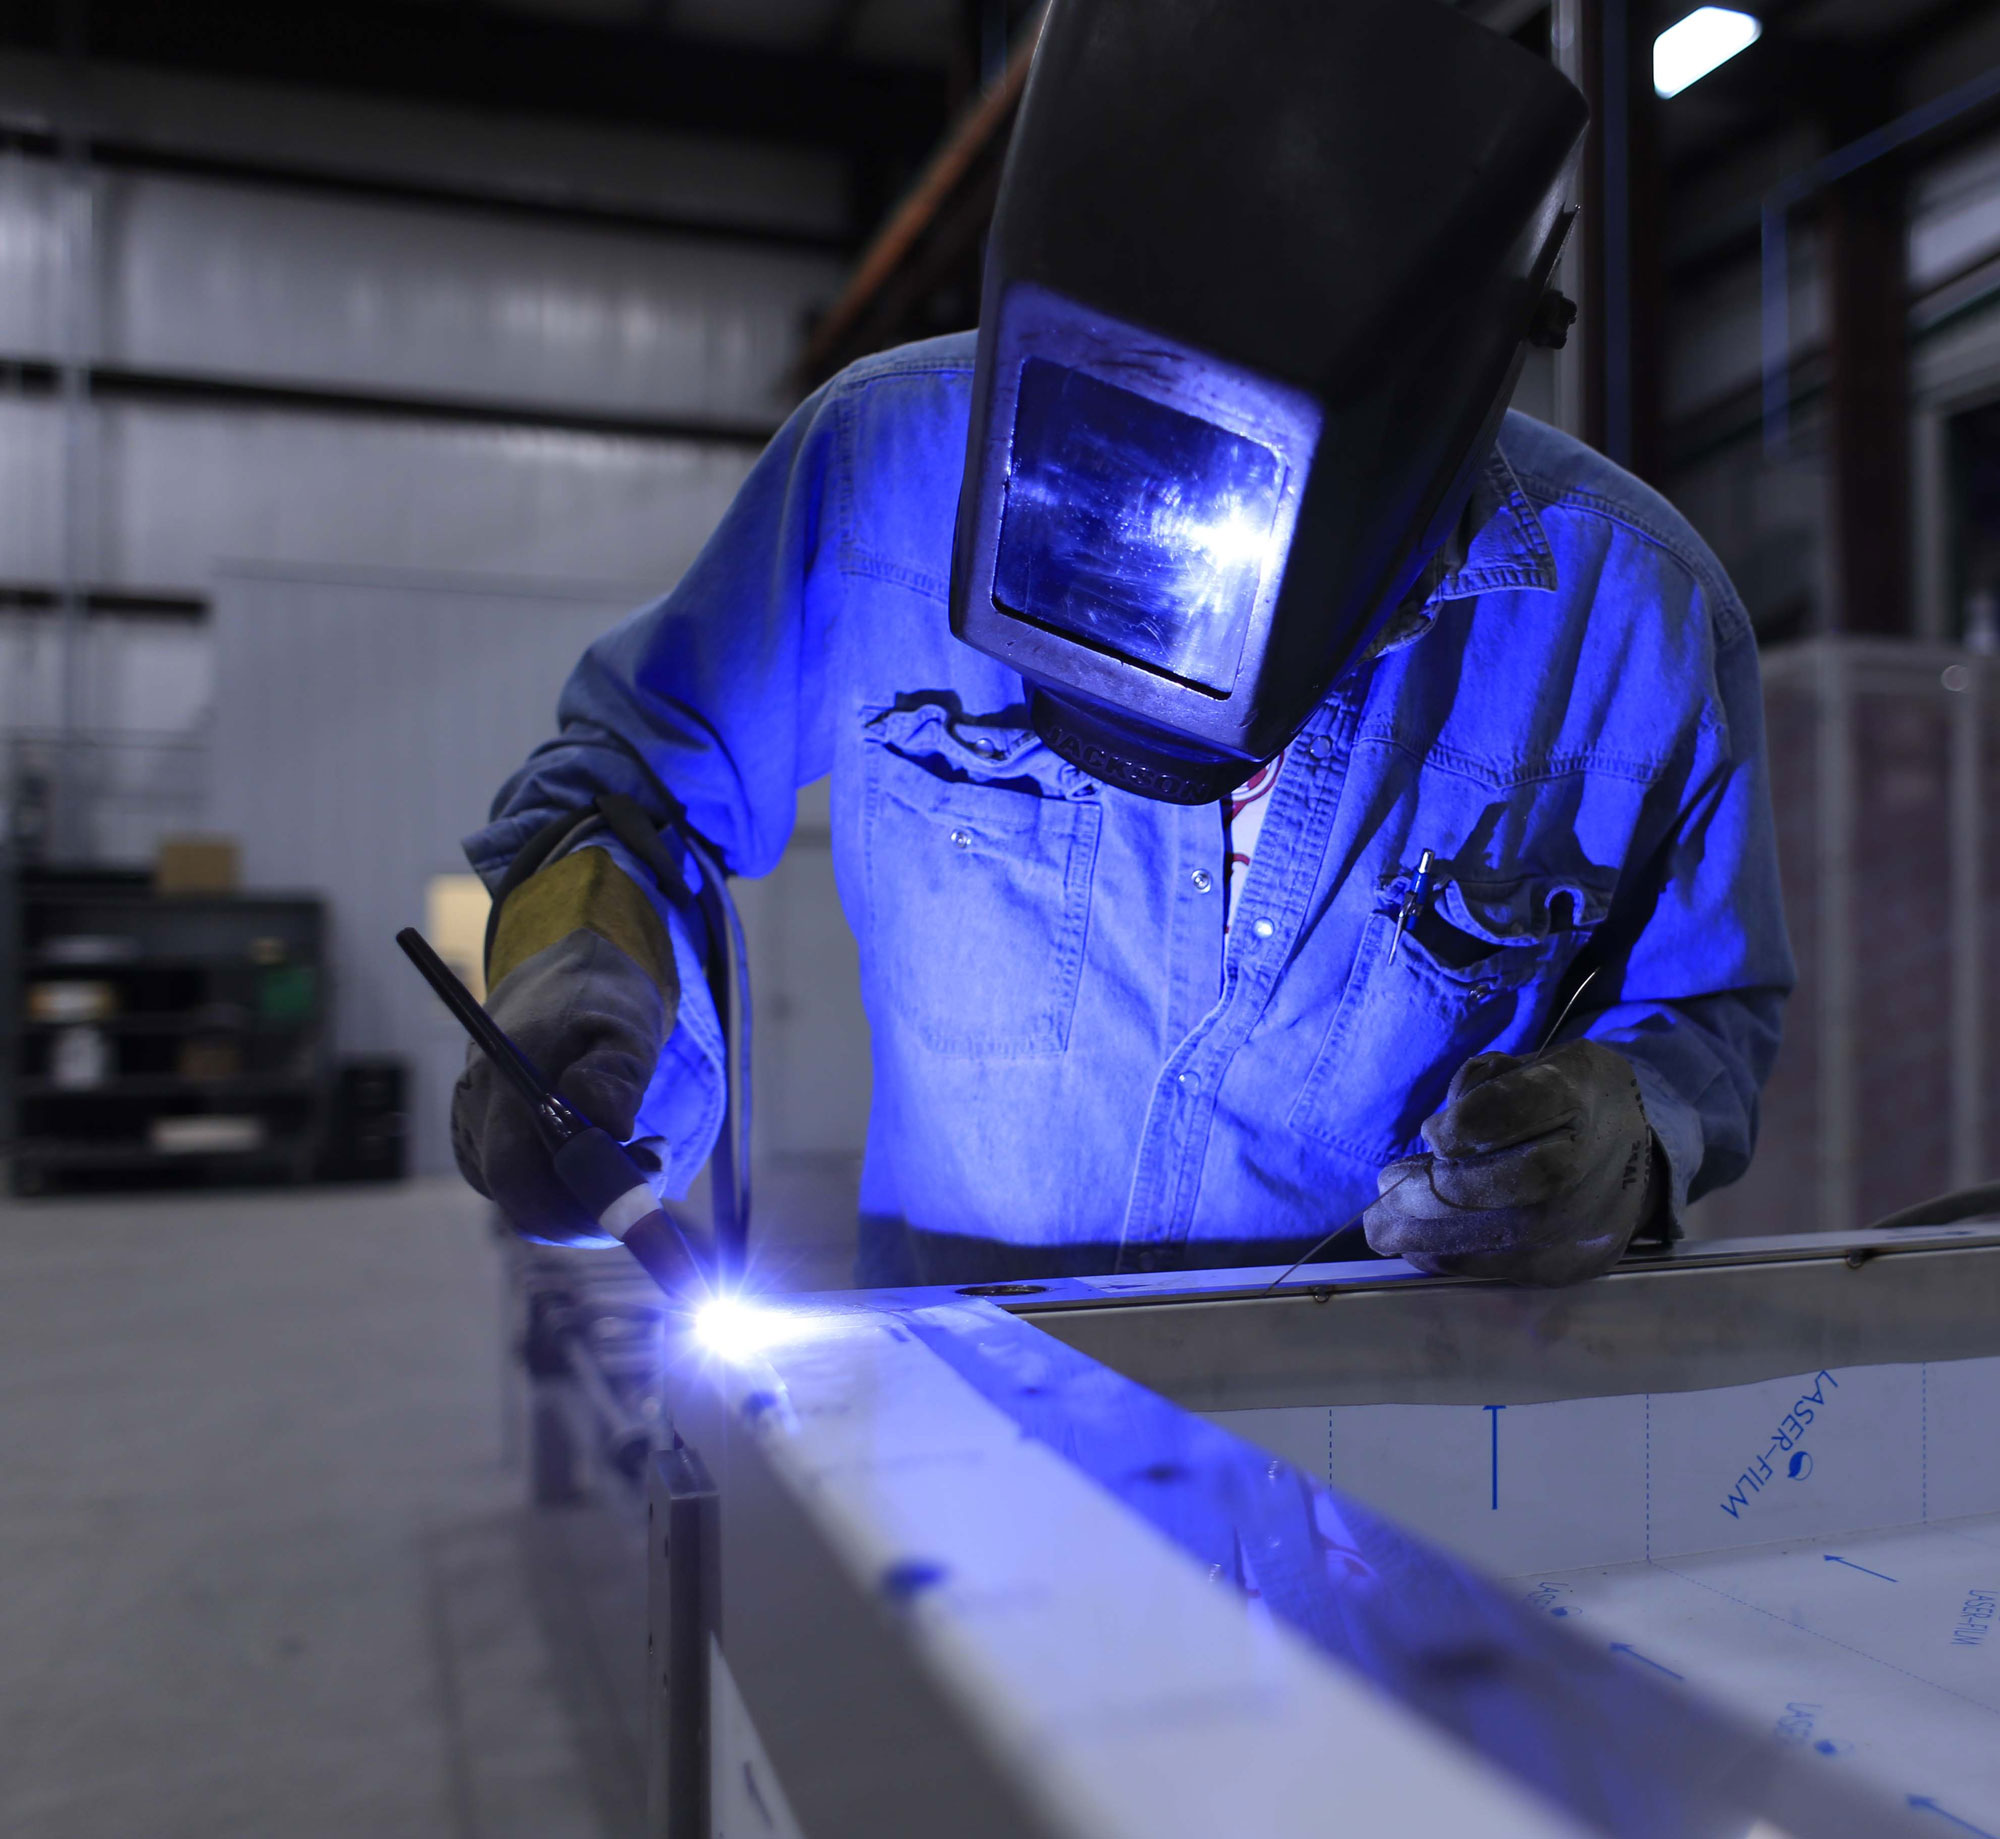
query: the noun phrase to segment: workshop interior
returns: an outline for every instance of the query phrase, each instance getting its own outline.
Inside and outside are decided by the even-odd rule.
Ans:
[[[14,0],[0,8],[0,1832],[17,1839],[913,1839],[2000,1838],[2000,2],[1986,0],[681,0]]]

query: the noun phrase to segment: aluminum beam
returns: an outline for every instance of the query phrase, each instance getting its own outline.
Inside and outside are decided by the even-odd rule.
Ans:
[[[1309,1267],[1274,1294],[1246,1286],[1246,1273],[1210,1273],[1163,1295],[1131,1290],[1111,1308],[1063,1295],[1012,1304],[1041,1330],[1193,1411],[1371,1403],[1511,1404],[1729,1386],[1829,1367],[2000,1355],[2000,1229],[1991,1224],[1910,1232],[1691,1243],[1650,1259],[1629,1259],[1601,1280],[1559,1291],[1414,1279],[1404,1264]]]

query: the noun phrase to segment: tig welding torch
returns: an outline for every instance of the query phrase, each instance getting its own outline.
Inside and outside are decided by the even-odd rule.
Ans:
[[[672,1301],[690,1310],[710,1292],[708,1276],[677,1225],[662,1208],[634,1160],[613,1136],[588,1120],[556,1093],[544,1075],[492,1018],[416,929],[405,928],[396,935],[398,945],[479,1047],[527,1105],[539,1137],[565,1187],[605,1233],[620,1240]]]

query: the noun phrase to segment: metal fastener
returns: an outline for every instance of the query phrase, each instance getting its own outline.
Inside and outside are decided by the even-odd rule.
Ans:
[[[950,842],[959,849],[967,849],[971,846],[972,838],[970,833],[963,829],[954,829],[950,834]]]
[[[1252,931],[1258,939],[1267,939],[1271,937],[1275,930],[1273,922],[1267,918],[1259,918],[1253,922]]]
[[[1207,870],[1198,868],[1192,872],[1190,879],[1196,891],[1200,893],[1205,893],[1211,890],[1213,883],[1212,877]]]

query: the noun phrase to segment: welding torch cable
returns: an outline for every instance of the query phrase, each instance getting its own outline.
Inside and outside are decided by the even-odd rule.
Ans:
[[[539,1069],[495,1021],[414,927],[397,933],[397,944],[473,1040],[527,1104],[537,1133],[563,1185],[604,1232],[620,1241],[675,1306],[690,1310],[707,1297],[711,1287],[702,1264],[624,1146],[559,1096]]]

